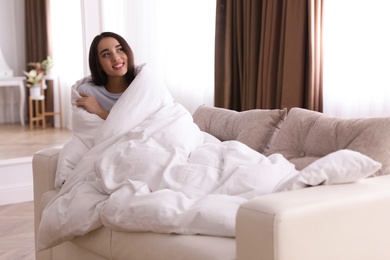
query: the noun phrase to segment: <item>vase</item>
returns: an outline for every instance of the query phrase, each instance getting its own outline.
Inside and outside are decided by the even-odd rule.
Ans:
[[[40,97],[41,95],[41,86],[39,84],[35,84],[35,85],[29,88],[29,92],[31,97]]]
[[[48,75],[49,77],[52,76],[53,72],[52,74],[52,69],[51,68],[47,68],[45,73],[47,77]]]

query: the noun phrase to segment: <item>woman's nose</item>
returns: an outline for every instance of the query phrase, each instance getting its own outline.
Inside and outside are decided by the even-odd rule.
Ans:
[[[113,61],[115,62],[119,60],[120,60],[120,56],[116,54],[116,55],[111,56],[113,57]]]

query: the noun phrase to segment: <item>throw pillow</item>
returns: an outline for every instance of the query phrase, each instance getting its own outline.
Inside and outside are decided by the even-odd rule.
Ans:
[[[370,176],[380,169],[382,165],[369,157],[355,151],[344,149],[329,154],[312,163],[290,179],[278,184],[274,191],[276,192],[281,191],[298,189],[311,186],[325,185],[338,184],[351,183]]]
[[[193,115],[194,121],[199,127],[203,131],[207,132],[222,141],[235,140],[242,142],[251,148],[263,154],[268,150],[287,115],[287,109],[280,110],[278,109],[270,110],[256,109],[239,112],[231,110],[203,105],[200,105]]]

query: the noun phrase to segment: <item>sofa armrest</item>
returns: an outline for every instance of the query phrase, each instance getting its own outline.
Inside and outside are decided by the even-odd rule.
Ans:
[[[33,168],[34,195],[34,201],[38,202],[43,194],[47,191],[55,189],[54,184],[57,165],[59,153],[62,147],[53,147],[55,148],[50,148],[39,151],[34,154],[32,162]]]
[[[236,235],[237,245],[237,259],[290,260],[299,260],[378,259],[390,259],[390,242],[388,238],[390,233],[390,175],[361,180],[357,183],[338,185],[320,186],[291,191],[276,193],[258,197],[242,205],[239,209],[237,217]]]
[[[35,242],[37,234],[41,217],[41,199],[44,193],[48,191],[55,190],[54,184],[59,153],[62,147],[53,147],[55,148],[50,148],[39,151],[33,155],[32,165],[33,169],[34,198],[34,218]],[[52,259],[51,253],[52,254],[51,250],[47,250],[40,252],[36,252],[36,259]]]

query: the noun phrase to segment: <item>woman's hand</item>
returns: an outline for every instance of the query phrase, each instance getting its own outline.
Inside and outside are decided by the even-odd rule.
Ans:
[[[100,105],[92,95],[90,95],[83,93],[79,93],[81,97],[77,100],[76,101],[76,106],[85,108],[89,113],[95,114],[105,120],[107,117],[109,113],[109,112],[102,108]]]

